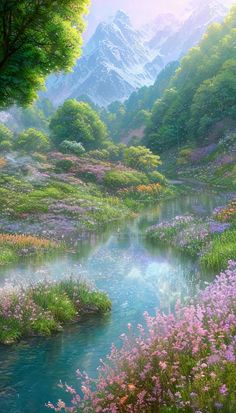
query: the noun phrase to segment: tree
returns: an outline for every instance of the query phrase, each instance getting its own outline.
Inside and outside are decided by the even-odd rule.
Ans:
[[[49,138],[40,131],[36,130],[37,129],[30,128],[21,133],[18,137],[15,143],[15,148],[26,152],[46,152],[48,151],[50,147],[50,143]]]
[[[3,141],[12,141],[13,137],[13,134],[11,130],[4,125],[5,124],[0,123],[0,144]]]
[[[182,60],[179,68],[168,84],[168,88],[154,106],[145,134],[143,143],[155,152],[159,153],[172,147],[177,146],[193,141],[201,145],[207,142],[212,128],[218,122],[227,119],[231,122],[235,122],[236,98],[236,84],[235,80],[236,68],[236,50],[235,46],[236,38],[236,7],[234,6],[222,24],[213,24],[209,29],[198,46],[191,49]]]
[[[134,147],[130,147],[125,150],[124,159],[124,163],[128,166],[132,168],[134,168],[146,173],[151,172],[157,169],[157,168],[161,163],[160,158],[158,155],[154,155],[148,148],[141,146],[138,146]]]
[[[0,107],[8,106],[15,103],[22,105],[32,102],[36,96],[36,92],[44,85],[44,78],[52,72],[58,72],[62,70],[68,71],[74,64],[76,59],[80,53],[82,39],[81,35],[84,28],[83,15],[86,13],[89,0],[0,0],[0,83],[1,87],[0,102]]]
[[[0,150],[3,151],[7,151],[11,149],[12,145],[13,138],[13,134],[11,130],[7,128],[4,124],[0,123]]]
[[[79,102],[73,99],[67,101],[60,107],[52,118],[50,123],[51,135],[53,141],[56,146],[58,146],[65,140],[79,142],[83,145],[86,150],[95,149],[99,148],[107,140],[107,130],[105,125],[101,120],[99,116],[87,103]]]

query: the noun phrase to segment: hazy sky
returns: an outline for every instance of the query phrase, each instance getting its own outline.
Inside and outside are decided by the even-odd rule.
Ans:
[[[137,26],[147,22],[155,18],[159,14],[166,11],[181,15],[182,10],[186,7],[187,3],[191,1],[195,3],[202,1],[209,1],[207,0],[91,0],[92,6],[91,4],[90,13],[88,17],[88,27],[86,36],[91,35],[94,30],[96,26],[100,21],[105,19],[114,14],[117,10],[121,9],[125,11],[131,18],[132,22]],[[224,4],[232,4],[235,0],[219,0]]]

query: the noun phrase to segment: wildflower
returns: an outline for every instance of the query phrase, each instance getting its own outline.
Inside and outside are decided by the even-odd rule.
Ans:
[[[219,389],[220,394],[225,395],[229,394],[228,393],[228,390],[226,385],[224,383]]]
[[[130,392],[132,392],[136,390],[136,386],[133,384],[128,384],[128,388]]]
[[[124,405],[128,399],[130,397],[127,395],[123,397],[120,399],[120,405]]]
[[[159,364],[159,365],[162,370],[166,370],[167,366],[167,363],[165,362],[160,361]]]

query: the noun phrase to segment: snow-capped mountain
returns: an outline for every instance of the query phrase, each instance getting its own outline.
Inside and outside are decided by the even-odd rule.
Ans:
[[[180,59],[192,46],[196,45],[210,23],[221,21],[227,13],[228,9],[218,0],[201,0],[190,2],[181,20],[169,13],[159,15],[154,21],[138,30],[133,27],[129,18],[124,12],[120,11],[110,20],[99,24],[94,34],[85,46],[82,58],[80,58],[71,74],[55,76],[50,76],[47,82],[47,96],[56,104],[60,104],[68,98],[78,98],[85,95],[98,105],[105,106],[116,100],[125,100],[133,91],[142,86],[153,84],[160,70],[171,61]]]
[[[203,0],[197,3],[195,1],[191,1],[186,11],[186,17],[178,29],[167,38],[165,42],[163,42],[159,51],[160,55],[163,56],[164,63],[166,64],[173,60],[177,60],[186,54],[189,49],[198,43],[208,26],[215,22],[221,22],[226,15],[228,10],[223,4],[216,0],[207,1]]]
[[[136,89],[146,84],[152,84],[153,78],[145,68],[145,66],[151,59],[151,53],[144,43],[142,34],[133,28],[129,18],[124,12],[118,11],[114,18],[110,21],[99,24],[94,34],[87,44],[84,49],[83,57],[78,62],[73,73],[62,77],[51,76],[48,81],[48,87],[49,95],[55,103],[59,103],[65,99],[73,97],[77,98],[81,95],[88,95],[96,104],[105,105],[117,99],[121,100],[128,96]]]

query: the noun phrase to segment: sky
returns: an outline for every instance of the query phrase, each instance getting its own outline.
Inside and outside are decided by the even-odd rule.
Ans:
[[[161,13],[166,12],[171,12],[176,15],[180,15],[189,1],[194,1],[194,3],[201,1],[209,1],[207,0],[91,0],[90,12],[88,18],[88,25],[86,35],[85,34],[86,40],[93,33],[98,23],[115,14],[117,10],[121,9],[129,15],[134,25],[139,26],[147,22],[152,20]],[[232,4],[235,0],[219,0],[224,4]]]

